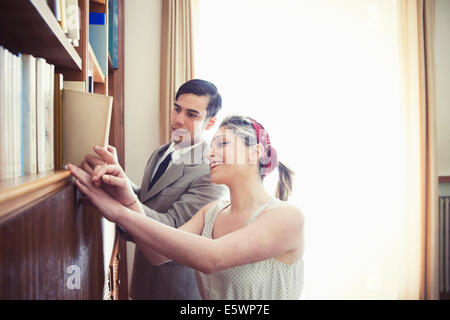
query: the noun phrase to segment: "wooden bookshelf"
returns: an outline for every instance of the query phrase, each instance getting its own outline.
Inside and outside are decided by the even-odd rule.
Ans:
[[[438,178],[439,183],[450,183],[450,176],[439,176],[439,180]]]
[[[82,65],[82,61],[78,53],[66,37],[55,17],[45,1],[35,0],[24,1],[18,0],[0,0],[0,43],[11,51],[16,53],[19,52],[26,53],[45,58],[47,62],[56,65],[60,68],[81,71]],[[16,14],[20,11],[20,15]]]
[[[4,180],[0,180],[0,219],[17,209],[23,207],[44,196],[46,196],[70,184],[72,180],[70,172],[67,170],[57,170],[21,177],[16,179]]]
[[[0,299],[103,299],[104,281],[108,282],[104,274],[103,239],[102,218],[97,209],[84,199],[73,183],[69,170],[59,169],[8,180],[0,180]],[[90,3],[94,4],[96,10],[104,10],[107,14],[107,1],[77,0],[81,13],[79,47],[74,48],[64,33],[45,0],[0,0],[0,45],[14,53],[29,53],[36,57],[45,58],[47,62],[55,65],[55,72],[63,74],[64,80],[88,81],[88,67],[94,66],[94,77],[104,90],[99,93],[108,94],[108,87],[112,90],[109,95],[114,96],[114,103],[110,137],[110,144],[115,146],[118,152],[120,164],[124,167],[123,140],[123,0],[119,0],[120,29],[119,42],[121,48],[120,67],[107,76],[99,73],[100,68],[89,44],[89,19]],[[114,294],[114,298],[128,299],[126,260],[126,245],[124,241],[116,241],[113,254],[110,259],[115,267],[116,282],[120,284]],[[67,287],[67,280],[70,275],[66,269],[72,265],[80,268],[80,288],[76,290]]]

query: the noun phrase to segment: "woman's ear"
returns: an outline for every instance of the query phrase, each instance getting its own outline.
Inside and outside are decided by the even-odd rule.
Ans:
[[[263,155],[264,151],[264,147],[259,143],[250,148],[249,159],[250,164],[257,164],[259,160]]]

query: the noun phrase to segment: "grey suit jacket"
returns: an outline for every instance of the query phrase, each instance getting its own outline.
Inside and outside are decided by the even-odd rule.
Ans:
[[[164,145],[155,150],[148,161],[140,189],[137,193],[144,206],[145,213],[149,217],[170,226],[179,227],[189,220],[199,209],[209,202],[222,198],[227,195],[227,188],[222,185],[217,185],[210,182],[209,165],[205,156],[208,150],[208,145],[204,142],[187,152],[182,163],[173,163],[149,191],[148,189],[151,177],[157,161],[164,153],[170,144]],[[132,299],[175,299],[179,300],[200,298],[197,287],[194,270],[171,261],[160,266],[152,266],[145,258],[140,250],[136,247],[130,293]]]

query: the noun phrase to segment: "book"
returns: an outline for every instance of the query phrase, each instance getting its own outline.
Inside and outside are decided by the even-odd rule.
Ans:
[[[50,170],[50,165],[47,156],[48,150],[47,135],[49,134],[48,125],[48,114],[50,101],[48,95],[49,90],[48,77],[49,73],[46,60],[42,58],[38,58],[36,61],[36,118],[37,152],[37,172],[45,172]]]
[[[47,64],[47,68],[48,76],[47,80],[48,85],[47,92],[48,105],[46,129],[47,129],[46,142],[46,159],[48,170],[54,169],[54,108],[54,88],[55,66],[52,64]]]
[[[118,14],[118,0],[108,0],[108,39],[109,55],[111,59],[112,65],[114,69],[118,68],[118,19],[119,21]]]
[[[0,129],[0,179],[9,179],[14,178],[14,126],[14,110],[13,106],[14,96],[14,80],[13,76],[14,64],[14,55],[6,49],[1,49],[2,53],[0,59]]]
[[[62,158],[62,93],[64,85],[63,75],[59,73],[55,74],[54,83],[54,161],[55,169],[59,169],[63,167]]]
[[[8,95],[10,82],[8,77],[10,68],[9,61],[9,52],[0,45],[0,147],[0,179],[6,179],[10,178],[9,173],[10,175],[9,165],[10,167],[9,158],[9,137],[10,137],[8,129],[9,129],[9,112],[8,107],[9,99]]]
[[[21,69],[22,65],[21,58],[21,54],[11,56],[13,65],[12,72],[12,106],[11,104],[12,110],[11,134],[12,154],[12,162],[13,178],[20,177],[23,172],[22,168],[21,129],[21,92],[22,74]]]
[[[104,13],[90,12],[89,17],[89,42],[96,57],[104,76],[108,76],[108,32],[106,20],[106,14]]]
[[[64,0],[65,4],[66,13],[67,19],[67,38],[71,40],[72,44],[77,47],[78,46],[78,42],[80,38],[80,14],[78,4],[78,0]]]
[[[22,143],[21,143],[23,150],[23,163],[24,174],[35,174],[37,171],[36,138],[36,58],[29,54],[23,54],[22,57]]]
[[[108,144],[113,98],[108,96],[98,94],[88,93],[73,90],[63,89],[63,161],[64,165],[69,163],[80,166],[86,154],[91,154],[96,155],[92,148],[96,145],[101,146],[106,148]]]
[[[84,81],[64,81],[63,84],[63,88],[66,89],[78,91],[85,92],[86,90],[86,86]]]

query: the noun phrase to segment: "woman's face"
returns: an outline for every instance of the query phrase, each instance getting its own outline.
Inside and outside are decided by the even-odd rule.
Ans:
[[[233,130],[225,127],[222,127],[218,129],[211,142],[211,147],[209,155],[211,182],[218,184],[224,184],[228,185],[237,179],[244,179],[250,175],[257,173],[258,156],[257,151],[258,149],[256,145],[249,147],[246,146],[242,138],[236,135]]]

